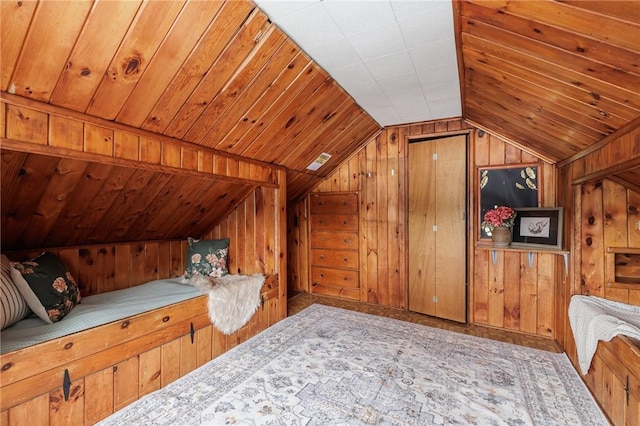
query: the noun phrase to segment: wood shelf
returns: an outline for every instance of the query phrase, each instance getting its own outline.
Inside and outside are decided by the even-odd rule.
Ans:
[[[614,288],[628,289],[633,290],[640,288],[640,248],[618,247],[606,247],[606,276],[607,286]]]
[[[536,246],[531,246],[523,244],[513,243],[507,247],[495,247],[491,245],[491,243],[476,242],[476,249],[483,250],[508,251],[526,252],[539,253],[549,253],[561,255],[570,254],[570,251],[566,250],[551,248],[544,248]]]
[[[543,248],[536,246],[531,246],[523,244],[512,243],[507,247],[495,247],[490,243],[476,242],[476,249],[481,250],[487,250],[492,252],[492,262],[495,266],[497,262],[497,251],[512,252],[523,252],[529,254],[529,266],[533,268],[534,262],[534,253],[538,253],[562,255],[564,259],[565,273],[567,276],[569,273],[569,259],[570,251],[552,248]]]

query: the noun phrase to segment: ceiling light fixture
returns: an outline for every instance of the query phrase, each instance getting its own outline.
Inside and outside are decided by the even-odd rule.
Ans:
[[[313,171],[317,170],[328,161],[331,157],[331,155],[323,152],[323,153],[318,156],[307,168],[308,170],[312,170]]]

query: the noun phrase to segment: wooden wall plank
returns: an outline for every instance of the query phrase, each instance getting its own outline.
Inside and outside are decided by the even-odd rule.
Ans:
[[[184,1],[154,4],[144,3],[138,11],[135,19],[136,25],[131,27],[122,40],[108,68],[94,94],[92,100],[87,109],[87,114],[103,117],[111,120],[116,118],[118,113],[149,65],[145,58],[152,58],[171,27],[177,15],[182,8]]]
[[[84,127],[84,149],[88,152],[108,156],[112,156],[114,152],[114,130],[108,128],[87,123]]]
[[[118,119],[123,122],[136,127],[142,125],[145,119],[163,93],[164,89],[171,83],[171,79],[180,68],[207,28],[211,23],[211,17],[215,18],[224,2],[188,2],[177,17],[176,21],[159,47],[144,74],[140,79],[131,93],[128,100],[118,114]]]
[[[19,426],[29,424],[49,424],[49,395],[48,393],[41,396],[9,409],[9,426]]]
[[[539,257],[535,255],[533,265],[529,265],[528,253],[522,252],[520,256],[519,264],[521,265],[520,270],[520,329],[525,332],[533,333],[537,333],[538,315],[538,300],[539,292],[537,282],[538,261]]]
[[[251,44],[247,46],[250,50],[248,55],[253,59],[238,65],[229,81],[220,90],[211,93],[213,96],[205,109],[195,123],[186,134],[186,139],[204,141],[210,140],[215,144],[218,139],[211,139],[211,136],[206,136],[211,127],[216,127],[220,117],[226,115],[228,107],[234,103],[241,93],[252,90],[251,83],[255,81],[268,63],[273,60],[279,52],[279,48],[285,39],[284,34],[276,29],[276,27],[262,20],[263,16],[260,12],[253,15],[257,19],[249,18],[249,25],[261,25],[260,30]],[[241,49],[245,46],[232,46],[231,49]],[[238,33],[239,38],[245,36],[243,30]],[[280,61],[287,58],[276,58]],[[246,36],[252,37],[247,31]],[[282,65],[287,62],[278,62]],[[222,55],[227,55],[229,50]]]
[[[15,148],[30,152],[34,151],[26,143],[42,145],[40,151],[58,156],[65,156],[85,159],[90,157],[102,162],[112,161],[121,165],[123,160],[134,160],[142,163],[135,166],[161,165],[164,144],[170,147],[183,146],[185,154],[181,154],[181,161],[175,167],[187,171],[198,170],[195,157],[213,156],[214,152],[204,147],[188,146],[182,141],[148,133],[138,129],[116,124],[81,114],[71,114],[66,110],[11,95],[5,94],[0,102],[7,116],[3,115],[8,141],[3,141],[3,147],[10,141]],[[226,164],[228,159],[222,152],[215,152],[215,168],[202,168],[203,173],[215,175],[228,181],[240,180],[237,170],[239,163],[244,168],[251,169],[252,165],[263,168],[263,173],[246,176],[245,181],[250,178],[254,181],[278,185],[273,179],[275,168],[269,164],[236,158],[230,161],[237,163],[235,167],[228,168]],[[63,148],[69,149],[62,151],[56,150]]]
[[[196,340],[197,348],[196,365],[199,367],[203,365],[212,359],[212,333],[210,329],[214,327],[210,325],[196,331]],[[251,320],[253,320],[254,316]]]
[[[231,132],[243,119],[244,113],[249,110],[252,106],[257,104],[260,97],[264,95],[269,89],[269,84],[276,84],[278,79],[287,74],[294,74],[299,71],[303,63],[307,62],[300,53],[300,49],[292,41],[287,40],[274,52],[271,59],[262,70],[259,71],[259,75],[248,84],[226,111],[217,118],[215,125],[211,125],[204,138],[214,142],[215,146],[224,139],[226,133]]]
[[[475,257],[473,273],[473,299],[471,303],[474,324],[489,324],[489,276],[490,252],[478,250],[475,253]]]
[[[41,198],[38,204],[35,208],[35,212],[28,221],[24,232],[20,238],[21,244],[25,247],[41,247],[45,245],[46,239],[65,207],[67,199],[72,191],[81,180],[82,176],[86,169],[86,163],[74,160],[64,159],[60,159],[46,186]]]
[[[404,188],[400,186],[400,163],[405,162],[405,158],[399,158],[400,144],[405,145],[406,140],[400,140],[398,128],[387,134],[388,139],[384,142],[387,147],[387,198],[386,202],[387,210],[387,248],[386,246],[388,264],[386,277],[382,277],[387,288],[388,300],[388,305],[406,309],[406,286],[398,285],[393,283],[400,283],[400,269],[405,269],[406,259],[402,258],[406,241],[400,239],[400,228],[406,225],[398,220],[400,216],[399,209],[406,210],[406,205],[400,205],[401,198],[398,194],[406,192]]]
[[[169,125],[172,119],[180,109],[190,95],[196,88],[200,80],[199,74],[190,74],[188,70],[197,69],[204,71],[209,70],[216,60],[231,37],[246,18],[252,7],[249,2],[242,1],[234,4],[229,3],[225,4],[205,31],[200,41],[201,45],[207,46],[207,49],[199,49],[185,61],[163,93],[147,116],[143,124],[143,128],[159,133],[163,132]]]
[[[82,151],[84,148],[84,127],[82,122],[53,115],[49,116],[49,132],[48,139],[51,146],[67,148],[77,151]]]
[[[138,399],[139,395],[139,360],[137,356],[121,362],[114,366],[113,381],[114,379],[114,410],[116,411],[121,409],[132,402]]]
[[[141,353],[138,358],[139,360],[139,377],[138,381],[139,387],[138,393],[140,397],[161,388],[162,362],[162,347],[157,347],[152,350]]]
[[[140,5],[140,0],[128,2],[106,2],[95,5],[88,17],[76,41],[75,46],[68,59],[66,67],[54,89],[51,98],[54,103],[69,109],[77,111],[85,111],[91,99],[103,76],[101,72],[94,72],[107,68],[128,28],[123,23],[132,20]],[[102,13],[113,18],[108,20],[100,19]],[[96,40],[101,40],[97,44]]]
[[[48,101],[58,80],[60,73],[64,68],[91,7],[91,2],[71,2],[65,4],[39,3],[36,9],[13,73],[9,88],[14,87],[13,93],[44,101]],[[49,46],[44,50],[40,49],[41,46]]]
[[[6,114],[6,137],[9,139],[24,141],[42,145],[46,145],[48,140],[48,118],[47,114],[28,108],[14,105],[7,105]]]
[[[46,192],[48,184],[55,172],[57,166],[57,162],[53,162],[45,161],[41,158],[36,158],[28,157],[20,169],[19,176],[12,194],[13,196],[4,206],[2,214],[3,218],[3,234],[2,243],[3,247],[11,247],[20,244],[23,232],[27,229],[28,222],[21,218],[30,219],[33,212]],[[7,206],[11,206],[11,215],[7,215]]]
[[[84,380],[85,386],[85,396],[84,419],[84,424],[93,424],[106,417],[114,412],[114,393],[113,368],[110,367],[86,376]]]
[[[200,81],[196,89],[184,104],[165,132],[170,135],[193,140],[195,133],[189,133],[201,115],[208,110],[209,105],[204,109],[202,100],[211,101],[217,93],[224,88],[226,82],[232,77],[243,61],[253,50],[261,35],[265,33],[270,25],[266,16],[256,7],[246,19],[222,51],[216,63],[216,73],[205,75]]]
[[[597,181],[583,187],[584,191],[584,195],[582,203],[582,233],[581,237],[582,245],[581,255],[582,259],[581,273],[582,277],[582,294],[592,295],[604,297],[604,251],[602,239],[597,237],[603,233],[603,222],[602,181]]]
[[[180,358],[180,353],[181,343],[179,338],[174,340],[161,346],[161,388],[180,378],[180,363],[178,362]]]
[[[0,2],[0,14],[2,21],[0,28],[0,37],[3,41],[3,47],[0,53],[0,87],[2,91],[7,91],[22,46],[38,2],[33,1],[20,3],[6,2]],[[9,424],[5,422],[1,424]]]
[[[49,393],[49,404],[50,418],[49,425],[54,426],[60,425],[65,426],[71,424],[82,424],[84,420],[85,392],[84,379],[72,381],[69,391],[68,400],[65,401],[64,393],[62,387]]]
[[[191,341],[191,335],[184,335],[180,340],[180,355],[179,359],[180,373],[180,378],[197,367],[197,345]]]
[[[499,327],[504,327],[504,294],[505,288],[504,275],[505,267],[504,252],[498,250],[495,255],[496,259],[496,263],[491,262],[488,267],[489,275],[488,319],[488,325]]]
[[[537,334],[550,337],[554,337],[554,304],[555,284],[555,254],[549,253],[538,253],[538,264],[537,275],[538,279],[537,316]]]
[[[512,267],[506,267],[504,274],[504,322],[503,326],[508,329],[520,330],[520,313],[522,308],[520,304],[521,294],[520,270]],[[520,261],[520,253],[516,252],[505,252],[504,257],[505,265],[517,265]]]

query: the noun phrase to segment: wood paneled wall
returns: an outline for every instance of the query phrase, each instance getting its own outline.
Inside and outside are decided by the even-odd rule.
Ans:
[[[567,311],[571,296],[575,294],[589,294],[640,306],[640,291],[606,287],[606,246],[640,248],[640,230],[637,225],[640,220],[640,194],[635,187],[626,187],[618,183],[615,175],[640,166],[640,123],[636,123],[604,140],[587,153],[561,165],[558,171],[559,180],[558,189],[559,198],[565,207],[566,217],[565,237],[571,251],[571,280],[563,283],[563,287],[559,290],[557,308],[557,328],[563,332],[557,334],[557,339],[577,366],[574,339],[569,326]]]
[[[540,165],[542,206],[555,206],[555,167],[497,137],[473,129],[460,120],[455,119],[404,126],[387,128],[328,178],[315,188],[313,192],[360,191],[360,242],[361,264],[360,271],[361,301],[407,309],[407,256],[406,229],[407,177],[406,158],[408,139],[418,137],[444,136],[469,132],[469,221],[468,232],[469,320],[473,323],[519,331],[550,337],[554,336],[556,281],[566,279],[562,256],[541,252],[533,252],[531,267],[528,252],[498,251],[494,266],[489,242],[478,242],[479,211],[477,203],[477,167],[536,162]],[[308,220],[305,200],[290,206],[288,225],[290,254],[288,283],[290,291],[309,292],[308,267]]]
[[[539,176],[540,206],[555,206],[556,190],[555,167],[516,147],[499,138],[482,131],[473,131],[471,137],[471,156],[473,166],[470,170],[469,183],[469,193],[472,198],[472,210],[470,232],[470,274],[469,314],[470,322],[550,337],[554,336],[554,298],[557,280],[565,279],[562,257],[555,254],[539,251],[492,251],[490,242],[484,241],[478,242],[479,231],[478,168],[483,167],[535,163],[539,164]]]
[[[287,314],[287,235],[286,231],[287,213],[286,173],[282,170],[277,170],[277,179],[280,184],[280,188],[259,187],[240,205],[235,209],[218,225],[209,234],[208,238],[220,238],[226,235],[230,238],[230,273],[247,274],[259,273],[278,276],[277,296],[273,299],[277,303],[276,310],[278,320],[285,318]]]
[[[560,164],[558,170],[558,198],[565,209],[565,238],[571,251],[570,273],[571,279],[563,281],[557,293],[556,310],[556,339],[563,348],[578,370],[578,362],[575,342],[567,314],[571,297],[576,294],[592,295],[640,306],[640,289],[609,287],[607,283],[607,247],[640,248],[640,194],[638,187],[637,171],[640,166],[640,122],[635,122],[601,141],[590,149]],[[614,425],[638,424],[640,386],[638,382],[640,372],[637,368],[638,350],[637,341],[616,337],[610,342],[600,342],[589,372],[583,379]]]
[[[407,137],[434,134],[446,135],[465,132],[466,125],[459,119],[386,128],[331,175],[315,188],[313,192],[356,191],[360,192],[360,301],[407,309],[407,287],[406,282],[407,266],[406,243],[406,165]],[[290,207],[289,222],[289,245],[290,249],[289,278],[291,291],[309,291],[308,265],[308,214],[304,200]]]

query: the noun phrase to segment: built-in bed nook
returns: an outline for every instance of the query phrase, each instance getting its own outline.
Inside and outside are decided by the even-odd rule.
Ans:
[[[164,386],[279,321],[286,313],[284,262],[280,262],[284,205],[284,174],[279,168],[223,155],[195,147],[188,151],[167,140],[110,128],[32,108],[9,106],[3,99],[1,117],[6,137],[2,142],[2,214],[3,218],[2,255],[3,279],[12,280],[9,260],[29,270],[37,262],[45,272],[35,269],[37,277],[51,274],[77,283],[80,295],[72,294],[55,306],[39,307],[45,315],[63,318],[50,324],[28,309],[14,314],[23,319],[1,331],[1,424],[47,424],[59,421],[69,424],[92,424],[150,392]],[[208,291],[184,277],[196,260],[206,263],[209,255],[224,259],[225,278],[259,276],[262,280],[247,324],[232,332],[223,333],[211,321]],[[69,147],[69,133],[58,131],[80,125],[85,127],[81,152]],[[39,123],[58,123],[51,126],[44,125],[46,144],[33,144],[31,129]],[[91,140],[112,143],[111,156],[95,155]],[[122,138],[139,147],[127,154],[115,147]],[[12,316],[6,308],[6,287],[3,280],[3,321]],[[65,317],[56,310],[74,299]],[[224,244],[223,253],[209,248],[211,242]],[[57,202],[64,202],[65,210],[52,212]],[[219,275],[220,270],[210,268],[203,272]],[[205,251],[192,251],[204,243]],[[131,160],[131,152],[141,157]]]
[[[68,418],[69,413],[57,413],[58,407],[78,404],[80,414],[84,413],[84,422],[91,424],[147,393],[164,386],[276,322],[277,276],[272,275],[261,281],[256,312],[244,327],[231,333],[223,333],[212,324],[207,294],[178,278],[159,280],[119,290],[87,296],[60,321],[49,325],[33,315],[20,321],[2,332],[2,407],[8,407],[15,419],[35,421],[54,409],[52,416],[62,415]],[[47,407],[42,413],[38,407]],[[105,393],[105,388],[114,391]],[[107,398],[113,393],[113,400]]]

